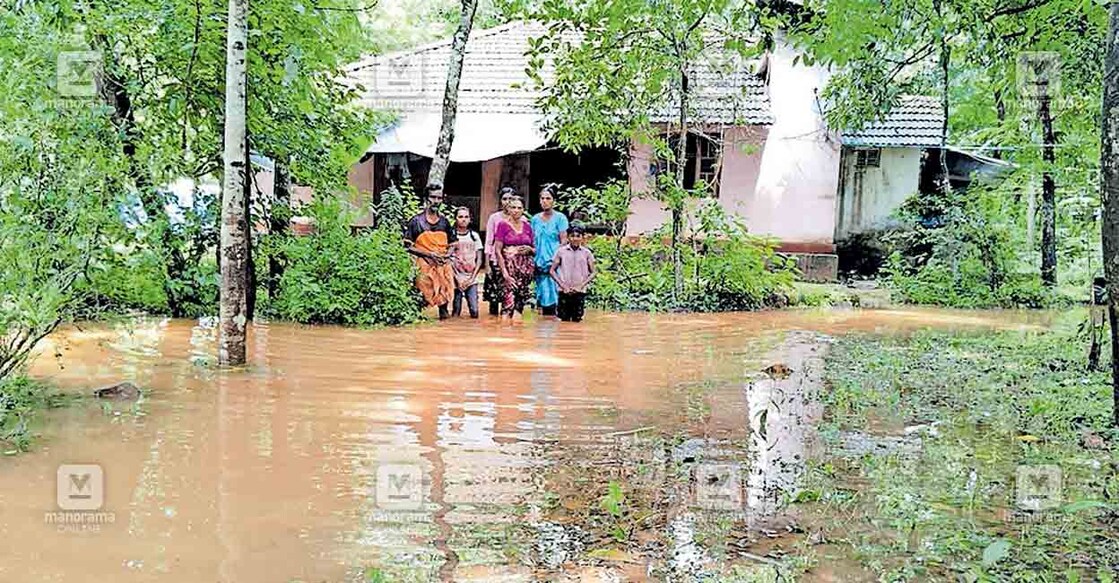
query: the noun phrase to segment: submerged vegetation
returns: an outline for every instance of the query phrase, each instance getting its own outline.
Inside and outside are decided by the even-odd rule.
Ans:
[[[412,260],[403,247],[400,232],[390,220],[385,226],[356,234],[351,233],[349,214],[337,203],[322,202],[314,205],[310,213],[315,219],[313,233],[297,237],[287,237],[277,250],[284,264],[276,298],[266,306],[269,313],[281,319],[298,322],[364,326],[405,324],[419,321],[421,301],[413,284],[414,272]]]
[[[908,338],[850,337],[840,339],[830,354],[827,370],[829,387],[823,396],[828,411],[822,428],[828,454],[813,464],[805,491],[799,497],[806,522],[819,529],[826,545],[813,548],[819,558],[843,559],[876,578],[890,581],[965,580],[1114,581],[1119,555],[1115,524],[1119,516],[1119,460],[1116,456],[1116,430],[1110,427],[1110,389],[1108,375],[1087,369],[1084,342],[1066,325],[1052,331],[1036,330],[966,334],[927,331]],[[1041,500],[1033,510],[1023,500],[1031,495]]]
[[[796,275],[795,262],[778,254],[773,241],[750,234],[741,218],[728,214],[714,199],[702,197],[703,188],[693,193],[689,212],[681,213],[684,226],[679,248],[680,288],[675,288],[675,263],[670,228],[667,224],[655,232],[627,238],[624,226],[634,194],[624,182],[611,182],[596,188],[583,188],[561,195],[561,203],[569,214],[599,226],[606,231],[606,235],[592,238],[590,245],[595,255],[598,275],[590,291],[589,302],[599,308],[613,310],[716,312],[754,310],[785,304],[793,293],[793,283]],[[657,197],[656,193],[643,196]]]

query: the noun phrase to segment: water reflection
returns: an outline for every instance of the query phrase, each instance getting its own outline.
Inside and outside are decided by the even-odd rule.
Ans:
[[[68,330],[52,337],[32,372],[77,390],[130,379],[149,391],[136,413],[106,414],[92,406],[52,412],[35,452],[5,460],[0,475],[0,534],[8,543],[0,580],[224,581],[359,580],[367,567],[422,581],[434,578],[492,580],[502,577],[532,579],[521,564],[553,568],[578,557],[574,549],[596,544],[588,524],[555,524],[545,519],[546,510],[577,499],[593,507],[605,483],[622,475],[622,466],[643,467],[641,481],[653,488],[678,489],[673,458],[693,443],[710,459],[755,463],[745,485],[747,508],[761,509],[774,502],[773,485],[790,479],[779,469],[804,443],[794,436],[801,418],[784,415],[798,406],[762,389],[744,390],[788,330],[907,330],[932,324],[952,326],[1031,325],[1020,315],[914,311],[868,312],[847,311],[687,316],[595,313],[580,326],[546,321],[511,327],[484,320],[369,331],[259,323],[250,332],[249,366],[241,372],[214,371],[215,330],[211,322],[160,320]],[[96,533],[62,533],[43,521],[43,513],[56,510],[54,477],[59,463],[101,463],[105,476],[105,508],[118,520]],[[387,509],[383,503],[386,465],[418,469],[418,506]],[[756,412],[766,410],[768,436],[759,442]]]

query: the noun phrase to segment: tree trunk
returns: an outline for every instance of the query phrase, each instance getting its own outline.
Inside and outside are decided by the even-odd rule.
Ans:
[[[117,72],[110,41],[104,35],[96,35],[93,43],[108,59],[101,93],[103,98],[113,109],[112,118],[121,135],[121,150],[127,161],[127,172],[137,190],[147,221],[153,224],[161,222],[157,250],[163,265],[163,288],[171,317],[184,317],[186,313],[176,284],[182,281],[187,263],[182,251],[182,242],[171,229],[161,195],[154,187],[149,173],[140,162],[137,155],[138,132],[133,104],[125,82]]]
[[[252,238],[253,238],[252,199],[254,187],[255,173],[252,166],[251,157],[251,149],[246,135],[245,146],[245,162],[244,199],[243,203],[245,220],[247,225],[244,242],[245,261],[246,301],[245,315],[247,321],[254,321],[255,317],[256,295],[256,277]]]
[[[1101,172],[1102,176],[1101,199],[1103,210],[1102,231],[1103,257],[1108,293],[1108,307],[1111,335],[1113,398],[1113,424],[1119,427],[1119,2],[1113,0],[1110,10],[1110,26],[1105,48],[1106,52],[1103,81],[1102,131],[1101,150]]]
[[[427,179],[427,184],[443,183],[449,163],[449,157],[453,141],[459,89],[466,45],[472,26],[477,0],[462,0],[460,21],[452,41],[451,58],[447,74],[442,113],[442,122],[435,155]]]
[[[952,188],[950,180],[950,173],[947,160],[947,139],[949,123],[950,102],[949,89],[950,78],[949,78],[951,50],[942,32],[940,40],[939,67],[941,90],[941,104],[943,116],[942,128],[943,146],[942,154],[940,158],[941,183],[939,186],[942,193],[946,196],[952,195]],[[938,1],[938,12],[940,10]]]
[[[996,114],[1000,127],[1005,123],[1006,117],[1006,104],[1002,89],[996,89],[994,95]],[[996,149],[991,153],[991,157],[995,159],[1003,159],[1002,149]]]
[[[1041,276],[1044,286],[1052,288],[1057,282],[1056,224],[1055,185],[1052,171],[1055,161],[1055,142],[1050,105],[1051,100],[1046,87],[1042,84],[1038,112],[1042,127],[1042,155],[1045,166],[1043,173],[1040,213],[1041,217],[1041,247],[1042,253]]]
[[[678,141],[676,148],[675,184],[678,190],[678,195],[671,198],[671,242],[673,261],[674,289],[675,298],[678,302],[683,292],[683,270],[680,243],[680,239],[682,228],[682,214],[684,185],[687,156],[687,141],[688,133],[687,116],[689,81],[686,69],[682,67],[680,71],[681,90],[679,108],[679,126]]]
[[[273,196],[269,216],[269,232],[273,239],[285,236],[290,226],[290,205],[292,186],[290,174],[286,161],[277,159],[275,166]],[[270,300],[275,300],[279,290],[279,283],[283,273],[283,265],[278,254],[278,250],[274,246],[269,256],[267,291]]]
[[[224,131],[224,177],[220,240],[221,266],[219,363],[224,366],[244,365],[246,354],[246,295],[248,290],[246,244],[248,233],[248,223],[245,211],[245,185],[248,169],[246,165],[246,136],[247,28],[248,0],[229,0]]]

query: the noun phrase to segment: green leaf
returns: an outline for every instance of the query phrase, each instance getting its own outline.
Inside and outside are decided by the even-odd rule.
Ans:
[[[982,562],[985,567],[991,567],[1009,555],[1012,545],[1007,539],[1000,539],[987,546],[983,552]]]

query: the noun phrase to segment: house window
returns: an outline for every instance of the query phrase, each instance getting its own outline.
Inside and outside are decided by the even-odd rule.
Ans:
[[[880,165],[881,151],[880,149],[861,149],[856,151],[856,163],[855,165],[857,169],[872,167],[877,169]]]
[[[719,173],[721,165],[721,136],[715,134],[705,135],[697,136],[697,146],[695,155],[697,159],[698,178],[717,192]]]
[[[693,132],[688,134],[685,160],[684,175],[684,187],[690,189],[695,188],[701,180],[710,190],[711,195],[718,196],[722,161],[722,133],[703,133]],[[659,160],[656,165],[656,173],[668,171],[668,166]],[[674,153],[678,140],[676,136],[670,136],[668,140],[670,147]]]

